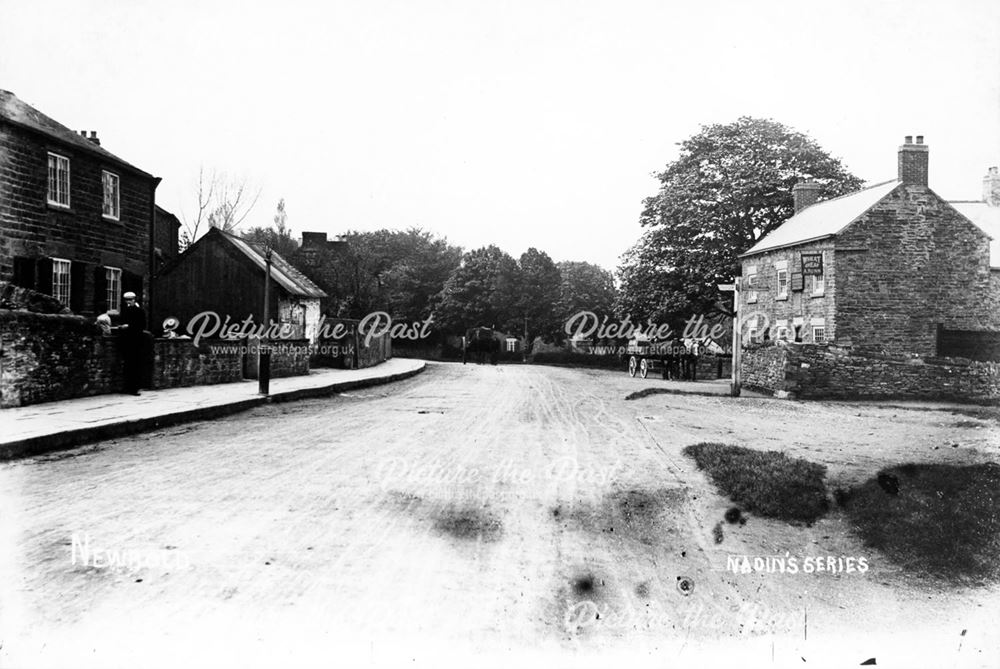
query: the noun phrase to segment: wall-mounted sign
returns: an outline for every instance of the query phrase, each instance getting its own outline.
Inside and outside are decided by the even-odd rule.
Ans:
[[[804,291],[804,276],[800,273],[793,273],[791,276],[791,290],[795,292]]]
[[[801,253],[802,276],[823,276],[823,253]]]

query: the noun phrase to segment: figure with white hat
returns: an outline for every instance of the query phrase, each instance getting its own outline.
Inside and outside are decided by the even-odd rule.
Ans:
[[[122,324],[119,329],[121,337],[122,352],[124,361],[124,388],[126,393],[139,395],[142,377],[143,347],[143,337],[146,326],[146,313],[137,302],[135,293],[130,291],[122,295],[125,305],[122,309],[121,316]]]

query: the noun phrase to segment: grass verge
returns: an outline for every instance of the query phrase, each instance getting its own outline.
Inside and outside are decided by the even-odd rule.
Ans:
[[[941,578],[952,582],[976,584],[1000,579],[1000,464],[989,463],[963,466],[939,464],[909,464],[886,469],[862,485],[848,492],[842,501],[854,529],[867,546],[878,549],[906,571]]]
[[[779,519],[811,522],[825,513],[829,507],[824,479],[826,467],[803,459],[789,457],[778,451],[762,451],[718,443],[700,443],[685,447],[682,453],[694,459],[698,467],[706,472],[717,487],[745,510]]]

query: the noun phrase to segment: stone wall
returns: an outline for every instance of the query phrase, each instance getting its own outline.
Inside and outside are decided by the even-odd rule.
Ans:
[[[309,361],[311,345],[309,341],[304,339],[273,341],[269,344],[271,352],[270,365],[270,378],[277,378],[302,375],[308,375],[310,367]],[[245,349],[246,353],[243,370],[244,378],[258,379],[258,367],[257,338],[250,338],[240,342],[228,342]]]
[[[374,366],[392,357],[391,348],[391,339],[386,333],[378,336],[373,336],[367,346],[366,343],[366,337],[360,337],[357,352],[357,368],[364,368]]]
[[[89,318],[69,315],[43,314],[21,311],[0,310],[0,407],[9,407],[114,392],[121,388],[122,380],[120,359],[115,338],[104,336]]]
[[[188,339],[157,339],[154,344],[153,367],[151,386],[154,389],[235,382],[243,380],[243,351],[226,350],[231,343],[221,340],[201,341],[197,347]]]
[[[780,342],[744,350],[742,371],[744,386],[794,398],[877,399],[920,399],[1000,403],[1000,363],[972,361],[958,358],[918,358],[869,352],[861,353],[848,347],[829,345],[792,344]]]
[[[788,345],[773,342],[768,344],[758,345],[751,345],[742,351],[741,366],[741,384],[751,390],[757,390],[784,396],[785,390],[784,382]]]
[[[123,384],[122,363],[117,337],[104,335],[91,319],[74,315],[38,313],[0,309],[0,408],[13,407],[111,393],[121,392]],[[204,341],[198,348],[188,339],[158,339],[151,346],[151,371],[143,386],[156,389],[239,381],[243,379],[243,352],[237,349],[228,351],[218,348],[232,343],[219,341]],[[301,369],[303,362],[300,357],[286,364],[287,368]]]

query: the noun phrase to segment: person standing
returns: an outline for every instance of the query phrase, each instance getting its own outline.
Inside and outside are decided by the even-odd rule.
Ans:
[[[134,292],[127,292],[122,296],[125,303],[121,313],[122,324],[119,328],[122,354],[124,363],[124,388],[126,393],[139,395],[142,377],[143,349],[143,338],[146,325],[146,313],[136,301],[136,296]]]

